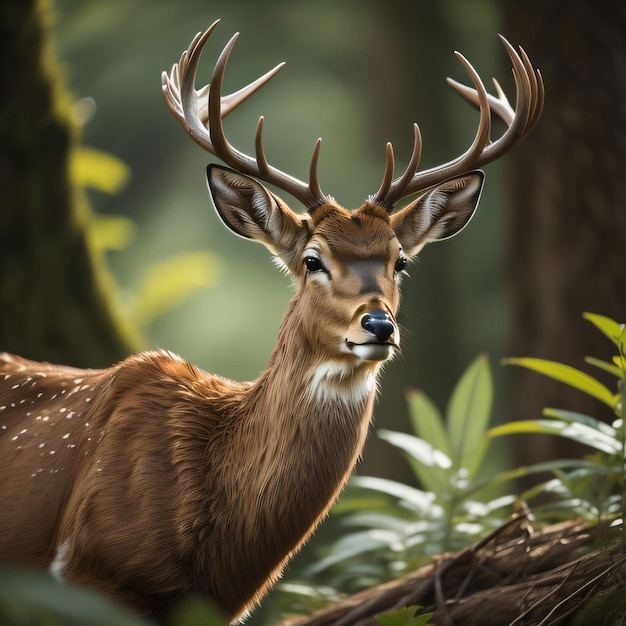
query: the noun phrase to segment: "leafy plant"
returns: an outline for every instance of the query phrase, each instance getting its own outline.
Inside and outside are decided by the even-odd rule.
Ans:
[[[560,510],[568,517],[577,515],[593,519],[623,517],[626,511],[624,481],[624,460],[626,456],[624,433],[624,424],[626,417],[626,332],[624,326],[604,316],[588,313],[583,316],[615,345],[616,352],[610,363],[590,356],[585,359],[587,363],[617,378],[617,392],[614,392],[594,377],[573,367],[556,362],[532,358],[508,358],[503,363],[528,368],[585,393],[611,408],[617,417],[612,424],[607,424],[594,417],[571,411],[553,408],[544,408],[543,419],[525,420],[504,424],[491,429],[488,434],[491,439],[505,435],[521,433],[534,433],[560,436],[587,445],[595,451],[587,456],[576,468],[565,471],[573,462],[566,460],[556,461],[551,468],[555,477],[520,495],[520,499],[531,500],[538,496],[548,494],[552,496],[542,508],[547,510],[553,515]],[[536,466],[523,470],[532,471]]]

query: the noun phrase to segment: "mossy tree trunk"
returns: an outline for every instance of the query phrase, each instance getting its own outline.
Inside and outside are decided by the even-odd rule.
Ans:
[[[89,245],[90,212],[83,191],[72,184],[70,177],[70,159],[79,139],[79,132],[72,120],[72,104],[64,83],[64,77],[55,58],[51,41],[52,5],[47,0],[4,0],[0,5],[0,49],[3,60],[2,95],[0,114],[0,187],[2,195],[0,210],[0,349],[21,354],[30,358],[60,362],[78,366],[102,366],[123,358],[136,344],[131,332],[115,309],[112,280],[101,257]]]

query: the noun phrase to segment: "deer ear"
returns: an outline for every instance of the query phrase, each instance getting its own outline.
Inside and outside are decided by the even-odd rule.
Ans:
[[[406,254],[410,256],[416,255],[426,243],[449,238],[455,235],[465,227],[473,215],[477,207],[483,186],[484,176],[482,171],[476,170],[447,180],[432,188],[408,206],[391,216],[391,225]]]
[[[207,181],[212,201],[217,213],[225,225],[237,235],[263,243],[273,253],[282,258],[287,265],[307,231],[304,220],[295,213],[282,201],[254,179],[228,168],[212,164],[207,167]]]

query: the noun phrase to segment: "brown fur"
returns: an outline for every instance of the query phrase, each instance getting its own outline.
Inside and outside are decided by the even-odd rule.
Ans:
[[[412,233],[393,228],[387,213],[369,204],[352,214],[330,203],[309,216],[297,216],[253,180],[225,170],[216,173],[235,189],[262,198],[252,203],[242,194],[216,192],[224,222],[238,233],[261,241],[280,256],[297,281],[297,291],[282,322],[276,347],[263,374],[253,383],[239,383],[208,374],[168,352],[144,352],[106,370],[82,370],[34,362],[4,353],[0,359],[0,563],[44,567],[51,566],[67,580],[101,589],[142,613],[163,618],[184,595],[197,591],[213,598],[236,620],[262,599],[286,563],[324,517],[347,480],[363,448],[376,391],[376,374],[399,340],[395,317],[399,300],[397,266],[402,238],[424,244],[433,224],[424,224],[424,236],[414,233],[413,219],[406,216],[398,222]],[[387,311],[394,333],[382,343],[362,326],[362,317],[374,309]],[[304,270],[311,250],[323,257],[324,271]],[[368,356],[371,344],[385,348],[380,356]],[[418,212],[425,198],[404,210]]]

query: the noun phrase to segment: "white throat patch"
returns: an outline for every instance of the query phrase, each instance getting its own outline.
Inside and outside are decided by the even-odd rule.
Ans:
[[[378,366],[365,368],[359,370],[342,361],[335,361],[331,360],[318,365],[311,369],[309,386],[311,398],[319,402],[339,402],[346,405],[352,405],[364,403],[376,389],[376,381]]]

